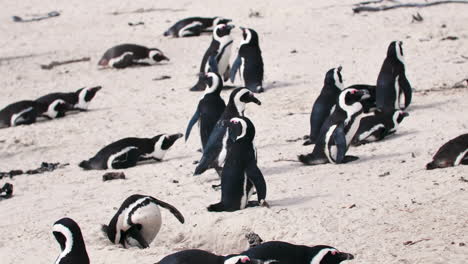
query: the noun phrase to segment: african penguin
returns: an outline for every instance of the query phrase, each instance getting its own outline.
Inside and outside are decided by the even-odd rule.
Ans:
[[[389,46],[387,52],[387,56],[384,61],[377,79],[376,92],[376,107],[382,111],[391,111],[394,109],[406,109],[411,102],[412,96],[412,89],[410,84],[405,75],[405,65],[402,45],[402,41],[393,41]]]
[[[225,19],[221,17],[215,17],[211,18],[203,17],[190,17],[181,20],[172,25],[168,30],[164,32],[164,36],[183,37],[187,37],[198,36],[204,32],[209,32],[213,30],[213,28],[219,24],[227,24],[233,20],[229,19]]]
[[[342,90],[344,89],[342,76],[341,73],[342,68],[340,65],[339,67],[331,69],[327,72],[324,81],[324,85],[319,95],[315,101],[313,105],[310,117],[310,131],[308,139],[304,143],[303,145],[315,144],[316,140],[319,135],[320,130],[327,117],[333,113],[337,99]]]
[[[71,109],[68,110],[72,110],[87,111],[89,104],[96,94],[101,88],[101,86],[97,86],[95,87],[85,88],[81,88],[74,92],[66,93],[54,93],[48,94],[35,100],[38,102],[44,103],[50,105],[56,100],[64,100],[67,104],[71,105]]]
[[[252,92],[245,88],[237,88],[232,91],[227,105],[223,113],[217,122],[208,139],[208,141],[203,151],[203,155],[198,165],[195,170],[195,175],[201,174],[209,168],[215,168],[221,177],[221,168],[224,162],[226,155],[231,143],[227,140],[228,138],[227,128],[230,120],[235,117],[240,117],[244,115],[246,104],[252,102],[261,106],[261,102],[256,98]]]
[[[182,224],[185,221],[183,215],[172,205],[150,196],[135,194],[128,197],[123,203],[108,225],[103,225],[102,229],[112,243],[117,244],[122,244],[125,248],[132,247],[147,248],[157,235],[162,225],[162,220],[159,206],[169,210]]]
[[[265,262],[250,258],[244,255],[236,255],[220,256],[203,250],[195,249],[190,249],[177,252],[169,255],[165,257],[155,264],[212,264],[263,264],[263,263],[267,264],[269,262]]]
[[[303,245],[296,245],[280,241],[269,241],[271,242],[266,242],[242,252],[241,254],[249,256],[250,258],[257,259],[261,261],[272,261],[267,263],[284,264],[338,264],[343,261],[355,259],[353,255],[349,253],[341,252],[335,248],[330,246],[322,245],[313,246],[311,247]]]
[[[204,54],[200,67],[200,73],[206,73],[212,71],[210,64],[210,60],[214,59],[217,63],[217,71],[222,77],[223,75],[225,81],[229,78],[229,63],[231,51],[233,40],[230,34],[232,29],[234,28],[234,25],[222,24],[218,24],[213,31],[211,44]],[[191,88],[190,91],[202,91],[205,89],[205,85],[200,77],[196,85]],[[202,76],[201,74],[198,76]]]
[[[251,91],[260,93],[264,91],[262,84],[264,75],[264,66],[260,48],[259,45],[259,38],[257,33],[254,29],[240,27],[241,31],[242,29],[243,38],[240,44],[237,57],[233,63],[232,68],[230,72],[230,78],[231,82],[234,82],[237,71],[239,71],[241,78],[243,78],[245,85]]]
[[[387,136],[395,133],[397,128],[404,118],[410,114],[401,110],[395,110],[391,112],[384,112],[376,111],[369,115],[363,117],[360,122],[359,128],[354,137],[352,143],[355,146],[372,142],[378,141],[383,139]]]
[[[190,133],[193,126],[199,120],[200,138],[201,136],[202,149],[204,149],[207,143],[209,137],[221,115],[224,111],[226,106],[224,100],[221,98],[220,93],[223,88],[223,82],[220,75],[218,73],[210,72],[205,74],[201,77],[203,81],[207,86],[203,96],[200,100],[198,104],[197,108],[193,116],[188,125],[185,135],[185,141],[189,138]]]
[[[20,125],[28,125],[36,122],[37,118],[41,116],[47,117],[48,119],[64,116],[64,112],[68,109],[68,105],[62,100],[55,100],[50,106],[46,104],[34,101],[24,100],[13,103],[0,110],[0,128],[17,126]]]
[[[232,211],[241,210],[247,207],[258,206],[262,206],[269,207],[265,200],[266,196],[266,183],[262,173],[257,165],[256,149],[253,144],[255,133],[255,128],[251,120],[245,117],[236,117],[231,119],[228,125],[228,131],[229,139],[232,143],[231,147],[227,154],[225,163],[222,171],[221,182],[221,200],[218,204],[213,204],[208,207],[208,211],[220,212],[221,211]],[[254,190],[257,191],[258,202],[248,201]]]
[[[168,150],[174,143],[178,139],[183,136],[181,133],[171,135],[161,134],[151,138],[138,138],[132,137],[121,139],[108,145],[102,149],[93,157],[88,160],[82,161],[79,165],[82,169],[89,170],[121,169],[129,168],[136,166],[138,162],[142,161],[151,160],[161,161]]]
[[[312,153],[305,155],[301,155],[298,157],[301,162],[307,165],[314,165],[328,163],[338,164],[353,161],[358,159],[358,157],[345,155],[350,145],[352,140],[358,129],[362,116],[363,108],[360,101],[369,97],[367,90],[348,89],[343,89],[338,98],[335,110],[327,119],[322,126],[320,133]]]
[[[55,238],[59,244],[61,249],[61,254],[56,258],[55,264],[88,264],[90,263],[86,248],[80,227],[78,225],[75,221],[69,218],[63,218],[54,223],[53,228],[53,234]]]
[[[433,160],[426,165],[426,169],[430,170],[438,168],[444,168],[453,166],[464,165],[468,165],[468,132],[467,134],[463,134],[449,141],[442,146],[433,157]]]
[[[363,106],[364,113],[370,113],[375,111],[376,109],[376,86],[374,85],[357,84],[346,87],[360,90],[365,90],[369,93],[370,97],[361,101],[361,102]]]
[[[165,60],[169,61],[169,58],[164,55],[160,49],[154,48],[148,48],[144,46],[133,44],[122,44],[113,47],[107,50],[104,54],[97,65],[102,66],[107,66],[121,69],[127,67],[134,65],[139,65],[146,66],[154,64],[161,61]]]

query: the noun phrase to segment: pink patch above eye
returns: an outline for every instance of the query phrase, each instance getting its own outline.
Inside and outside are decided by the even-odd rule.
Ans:
[[[339,252],[337,251],[331,251],[332,256],[333,255],[335,255]]]
[[[247,257],[244,258],[242,258],[241,261],[243,263],[245,263],[251,260]]]

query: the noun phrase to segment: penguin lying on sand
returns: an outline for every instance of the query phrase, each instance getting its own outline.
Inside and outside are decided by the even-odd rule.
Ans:
[[[43,103],[50,105],[56,100],[62,100],[71,105],[69,110],[73,110],[86,111],[88,108],[89,104],[96,94],[103,87],[99,86],[94,87],[86,88],[81,88],[74,92],[66,93],[54,93],[48,94],[35,100],[38,102]]]
[[[107,50],[97,64],[100,66],[107,66],[121,69],[127,67],[135,65],[148,66],[165,60],[169,61],[169,58],[164,55],[162,51],[156,48],[148,48],[144,46],[133,44],[122,44],[113,47]]]
[[[252,259],[245,255],[236,255],[220,256],[203,250],[193,249],[176,252],[165,257],[155,264],[272,264],[275,262],[266,262]]]
[[[64,116],[66,111],[70,109],[70,105],[62,100],[58,99],[49,104],[51,105],[39,102],[27,100],[21,101],[8,105],[4,109],[0,110],[0,128],[17,126],[20,125],[28,125],[36,122],[37,118],[42,116],[50,119],[62,117]]]
[[[108,225],[103,225],[102,229],[112,243],[117,244],[121,244],[126,248],[131,247],[148,248],[158,233],[162,224],[162,220],[159,206],[169,210],[182,224],[185,221],[183,215],[172,205],[150,196],[136,194],[130,196],[125,200]]]
[[[438,168],[443,168],[461,165],[468,165],[468,132],[467,134],[463,134],[449,141],[442,146],[433,157],[433,160],[426,165],[426,169],[430,170]]]
[[[161,134],[151,138],[125,138],[112,143],[100,150],[95,156],[88,160],[82,161],[79,165],[82,169],[89,170],[121,169],[129,168],[136,166],[139,161],[152,160],[161,161],[168,150],[174,143],[178,139],[183,136],[181,133],[171,135]]]
[[[187,37],[198,36],[204,32],[211,32],[219,24],[226,24],[232,21],[231,19],[226,19],[219,17],[208,18],[206,17],[190,17],[178,21],[166,31],[164,32],[164,36],[183,37]]]
[[[60,246],[61,250],[61,254],[56,258],[55,264],[88,264],[90,263],[86,248],[80,228],[77,223],[73,220],[69,218],[63,218],[54,223],[53,228],[53,234]]]

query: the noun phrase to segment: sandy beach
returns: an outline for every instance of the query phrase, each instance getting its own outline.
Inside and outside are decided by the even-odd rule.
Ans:
[[[408,8],[372,13],[352,14],[353,1],[260,1],[95,1],[25,1],[4,1],[0,15],[0,108],[16,101],[37,98],[48,93],[73,91],[81,87],[102,86],[86,113],[73,114],[60,119],[0,130],[0,171],[37,168],[43,161],[69,163],[67,167],[48,173],[0,179],[0,187],[7,182],[14,184],[14,197],[0,201],[0,263],[53,263],[61,250],[52,233],[52,223],[65,216],[72,218],[80,225],[91,263],[155,263],[168,254],[184,249],[197,248],[220,254],[239,253],[248,247],[244,234],[251,231],[258,233],[264,240],[278,240],[307,245],[326,244],[355,255],[355,260],[346,263],[466,263],[468,258],[468,182],[468,166],[426,171],[425,166],[443,143],[468,131],[468,88],[450,89],[454,84],[468,77],[468,5],[450,4],[424,8]],[[205,207],[220,200],[220,193],[210,187],[220,181],[214,169],[194,178],[194,163],[201,155],[198,129],[194,129],[188,141],[178,140],[160,163],[150,163],[124,170],[128,179],[102,182],[103,171],[83,171],[77,163],[92,156],[103,146],[124,137],[152,137],[161,133],[183,133],[202,94],[187,91],[198,81],[196,75],[203,55],[211,40],[210,34],[189,38],[167,38],[162,35],[167,28],[180,19],[191,16],[218,16],[233,19],[234,55],[242,35],[237,26],[253,28],[258,32],[265,66],[265,92],[257,95],[262,105],[248,104],[246,114],[255,124],[259,167],[262,171],[268,186],[267,200],[272,208],[256,207],[230,213],[209,213]],[[313,102],[320,92],[326,71],[341,64],[345,86],[362,83],[374,85],[390,41],[401,40],[404,44],[407,76],[414,89],[412,105],[408,109],[410,116],[403,121],[396,134],[380,142],[350,148],[348,154],[360,157],[356,162],[340,165],[301,166],[296,155],[312,152],[312,146],[302,146],[302,137],[309,133],[309,117]],[[160,232],[148,249],[126,249],[110,243],[100,230],[101,224],[107,224],[126,197],[135,193],[151,195],[176,206],[185,215],[186,223],[181,225],[167,210],[162,209],[163,225]],[[97,62],[107,49],[120,43],[134,43],[161,49],[171,60],[155,66],[121,69],[98,69]],[[59,10],[61,16],[31,23],[15,23],[11,17],[46,13]],[[49,70],[40,69],[41,64],[90,56],[91,61],[59,66]],[[412,22],[412,15],[419,13],[425,19],[421,22]],[[156,8],[153,12],[131,13],[140,8]],[[172,77],[166,80],[153,81],[164,74]],[[227,90],[221,93],[226,102],[231,91]],[[260,17],[248,17],[252,11],[259,11]],[[145,25],[131,27],[127,24],[141,22]],[[452,35],[457,40],[441,40]]]

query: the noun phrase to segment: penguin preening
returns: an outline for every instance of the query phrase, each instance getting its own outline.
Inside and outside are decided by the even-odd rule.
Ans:
[[[229,75],[229,63],[231,52],[232,45],[233,41],[231,34],[230,36],[231,31],[234,27],[234,25],[223,24],[219,24],[214,28],[212,36],[212,40],[209,47],[206,51],[203,57],[200,67],[200,73],[204,73],[212,71],[217,72],[223,77],[225,82],[228,79]],[[205,85],[199,74],[199,78],[197,84],[190,89],[190,91],[202,91],[205,89]],[[212,68],[210,60],[216,60],[217,70],[210,69]]]
[[[269,241],[271,242],[266,242],[251,248],[248,250],[241,253],[241,254],[246,255],[253,259],[257,259],[260,261],[269,261],[266,263],[285,264],[338,264],[343,261],[355,259],[353,255],[349,253],[341,252],[335,248],[330,246],[322,245],[313,246],[311,247],[303,245],[296,245],[280,241]]]
[[[382,111],[391,111],[394,109],[406,109],[411,102],[412,96],[412,89],[410,84],[406,77],[405,70],[404,54],[401,41],[394,41],[390,43],[387,51],[387,55],[384,61],[377,79],[376,92],[376,107]]]
[[[410,115],[406,112],[401,110],[395,110],[391,112],[384,112],[376,111],[367,116],[363,116],[360,122],[359,128],[354,137],[352,143],[355,146],[372,142],[379,141],[390,135],[395,133],[397,128],[404,118]]]
[[[359,84],[355,84],[345,88],[351,88],[361,90],[366,90],[369,94],[369,98],[365,99],[362,100],[361,103],[363,106],[364,113],[368,113],[373,112],[376,110],[376,86],[374,85]]]
[[[214,28],[219,24],[226,24],[232,21],[231,19],[227,19],[220,17],[215,17],[211,18],[205,17],[189,17],[184,19],[180,20],[170,27],[168,30],[164,32],[164,36],[182,37],[186,37],[199,36],[201,33],[213,31]]]
[[[180,211],[172,205],[150,196],[135,194],[127,198],[113,217],[108,225],[103,225],[102,229],[112,243],[117,244],[122,244],[125,248],[132,247],[147,248],[155,238],[161,228],[162,220],[159,206],[169,210],[181,223],[185,222],[184,218]]]
[[[25,100],[16,102],[7,106],[0,111],[0,128],[10,127],[22,125],[28,125],[36,122],[37,118],[42,116],[51,119],[65,116],[65,112],[71,107],[67,103],[62,100],[58,99],[53,101],[50,105],[48,104],[35,101]]]
[[[246,104],[252,102],[261,106],[261,102],[256,98],[252,92],[245,88],[237,88],[232,91],[227,105],[223,113],[217,122],[208,139],[208,141],[203,151],[203,155],[198,165],[195,170],[195,175],[201,174],[209,168],[215,168],[220,176],[221,174],[221,168],[224,163],[225,158],[231,142],[227,140],[228,138],[227,129],[229,122],[232,118],[244,116]]]
[[[234,62],[231,69],[230,74],[230,78],[231,82],[234,82],[237,71],[239,71],[239,74],[244,81],[246,87],[253,92],[257,92],[259,93],[264,91],[263,86],[264,69],[264,65],[259,44],[259,38],[257,33],[254,29],[240,27],[242,34],[243,38],[240,44],[237,57]]]
[[[353,138],[357,131],[362,117],[363,108],[360,101],[369,97],[368,91],[349,88],[342,91],[339,96],[333,114],[329,116],[322,126],[318,139],[314,147],[313,152],[306,155],[301,155],[298,157],[301,162],[307,165],[314,165],[328,163],[338,164],[350,162],[358,159],[358,157],[352,156],[345,156]]]
[[[342,67],[341,66],[331,69],[327,72],[325,76],[324,85],[319,95],[315,101],[313,105],[310,117],[310,131],[308,139],[304,143],[303,145],[315,144],[321,128],[327,117],[331,115],[334,111],[336,102],[339,95],[344,88],[342,75],[341,74]]]
[[[463,134],[449,141],[442,146],[440,148],[434,156],[432,161],[426,165],[426,169],[430,170],[438,168],[444,168],[461,165],[468,165],[468,132],[467,134]]]
[[[196,110],[187,127],[185,138],[186,142],[189,137],[192,128],[195,123],[199,122],[200,135],[202,146],[202,151],[205,147],[209,137],[221,115],[224,111],[226,106],[224,100],[221,98],[220,93],[223,88],[223,82],[220,75],[214,72],[204,73],[202,77],[201,75],[202,80],[207,86],[203,96],[199,102]]]
[[[54,223],[53,228],[53,234],[55,238],[59,244],[61,249],[61,254],[56,258],[55,264],[88,264],[90,263],[86,248],[80,227],[78,225],[75,221],[69,218],[63,218]]]
[[[266,264],[270,263],[273,264],[272,262],[268,262],[260,261],[256,259],[252,259],[245,255],[236,255],[220,256],[203,250],[195,249],[190,249],[177,252],[169,255],[165,257],[155,264],[212,264],[261,264],[265,263]]]
[[[68,93],[54,93],[48,94],[35,100],[38,102],[44,103],[50,105],[56,100],[62,100],[71,106],[69,110],[73,110],[86,111],[88,108],[91,101],[95,96],[98,91],[103,87],[98,86],[94,87],[85,88],[87,87],[78,89],[77,91]]]
[[[181,133],[171,135],[161,134],[151,138],[138,138],[132,137],[119,140],[108,145],[102,149],[93,157],[88,160],[82,161],[79,165],[82,169],[89,170],[121,169],[129,168],[136,166],[138,162],[149,160],[161,161],[170,147],[173,145],[176,140],[183,136]]]
[[[230,148],[227,154],[225,163],[222,171],[221,182],[221,200],[218,204],[213,204],[208,207],[208,211],[213,211],[217,212],[224,211],[232,211],[241,210],[247,207],[258,206],[262,206],[269,207],[268,203],[265,201],[267,189],[265,180],[262,173],[257,165],[256,149],[253,144],[255,133],[255,128],[252,122],[247,117],[237,117],[231,119],[228,125],[228,135],[229,139],[232,143]],[[256,190],[258,201],[248,201],[254,190]]]
[[[146,66],[154,64],[165,60],[169,61],[169,58],[164,55],[162,51],[156,48],[148,48],[144,46],[133,44],[122,44],[113,47],[107,50],[97,64],[100,66],[107,66],[117,68],[123,68],[128,67],[134,65],[139,65]]]

